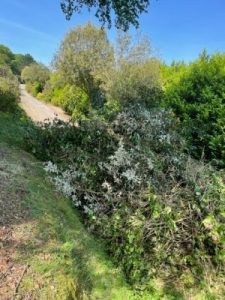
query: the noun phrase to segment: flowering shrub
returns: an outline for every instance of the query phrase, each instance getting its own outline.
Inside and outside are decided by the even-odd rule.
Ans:
[[[83,215],[87,226],[105,240],[109,252],[123,267],[129,281],[137,286],[148,286],[149,278],[157,276],[166,280],[172,273],[175,281],[185,275],[186,270],[191,270],[193,282],[203,279],[208,269],[217,269],[219,273],[224,271],[224,244],[225,190],[224,175],[199,162],[192,159],[184,154],[185,144],[178,131],[179,124],[171,112],[158,109],[147,111],[140,106],[136,106],[119,113],[110,125],[95,121],[89,122],[85,121],[81,122],[79,127],[57,121],[52,125],[45,124],[43,128],[30,128],[27,138],[27,147],[40,158],[48,162],[45,166],[57,188],[70,198]]]

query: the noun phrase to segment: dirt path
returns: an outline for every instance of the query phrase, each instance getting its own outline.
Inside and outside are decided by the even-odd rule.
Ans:
[[[21,84],[20,86],[21,94],[21,101],[20,105],[21,107],[33,121],[38,122],[42,122],[48,119],[51,121],[56,118],[60,119],[64,121],[69,121],[70,117],[64,113],[62,109],[58,107],[48,104],[46,104],[40,101],[33,97],[29,94],[28,93],[25,88],[25,85]]]

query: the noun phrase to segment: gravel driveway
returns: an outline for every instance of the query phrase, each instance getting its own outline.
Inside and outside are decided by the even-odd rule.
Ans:
[[[56,118],[57,118],[64,121],[69,121],[70,117],[66,114],[65,114],[61,108],[48,104],[42,102],[33,97],[26,91],[24,83],[20,85],[21,95],[21,100],[20,105],[21,107],[33,121],[38,122],[42,122],[48,119],[51,121]]]

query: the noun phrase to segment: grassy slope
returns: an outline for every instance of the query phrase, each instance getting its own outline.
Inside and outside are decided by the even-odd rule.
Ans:
[[[56,192],[46,178],[40,163],[27,153],[19,149],[21,145],[23,132],[18,122],[10,117],[0,113],[0,149],[4,155],[4,159],[0,161],[0,170],[4,169],[4,174],[7,174],[9,184],[4,185],[9,199],[13,198],[13,189],[16,187],[25,191],[20,198],[22,206],[17,208],[28,211],[28,215],[19,221],[11,222],[10,227],[12,228],[14,240],[18,242],[13,257],[17,263],[30,266],[20,285],[20,294],[29,291],[37,299],[132,299],[132,294],[125,282],[122,273],[113,266],[102,250],[100,244],[84,228],[69,201]]]

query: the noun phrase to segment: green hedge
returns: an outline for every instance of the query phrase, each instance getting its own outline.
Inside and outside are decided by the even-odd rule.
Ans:
[[[186,67],[182,64],[170,67],[175,72],[167,73],[164,77],[165,83],[165,94],[164,103],[167,107],[171,107],[180,119],[185,129],[185,135],[189,142],[189,150],[195,157],[199,158],[203,156],[208,159],[213,160],[217,165],[225,167],[225,54],[218,53],[210,56],[203,52],[200,58]]]

